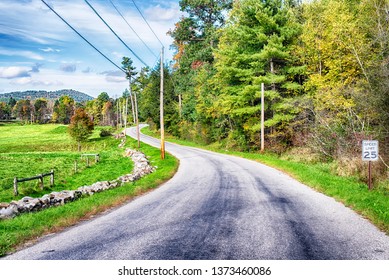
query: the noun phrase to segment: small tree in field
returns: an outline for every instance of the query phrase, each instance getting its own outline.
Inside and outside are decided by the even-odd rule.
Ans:
[[[94,124],[84,109],[80,108],[78,108],[75,112],[71,119],[69,127],[69,133],[73,139],[75,139],[78,143],[78,151],[81,151],[81,142],[85,142],[91,135],[93,131],[94,127]]]

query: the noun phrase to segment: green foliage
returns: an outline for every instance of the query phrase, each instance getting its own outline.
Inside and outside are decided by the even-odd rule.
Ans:
[[[295,38],[300,33],[300,28],[292,12],[279,1],[267,1],[263,2],[247,0],[237,2],[230,14],[228,23],[222,31],[219,47],[215,52],[216,56],[214,83],[218,82],[220,90],[218,96],[213,105],[217,108],[221,108],[217,117],[223,119],[229,118],[232,125],[231,138],[235,139],[237,131],[245,135],[238,141],[242,147],[258,146],[258,135],[260,127],[260,84],[264,82],[267,86],[266,97],[266,125],[268,129],[267,134],[271,137],[277,135],[278,141],[287,143],[291,137],[288,130],[284,128],[287,123],[292,123],[300,111],[286,104],[293,103],[293,98],[301,93],[301,85],[297,82],[298,72],[293,70],[296,66],[292,56],[291,51]]]
[[[103,92],[99,94],[99,95],[96,99],[92,100],[86,102],[85,107],[86,112],[91,116],[95,125],[114,125],[115,116],[114,115],[114,103],[113,105],[114,100],[111,100],[106,92]]]
[[[109,128],[103,128],[101,129],[99,134],[101,138],[102,137],[112,136],[112,135],[114,131],[115,130],[111,127]]]
[[[352,157],[359,156],[360,141],[370,136],[380,140],[383,145],[388,146],[389,100],[388,71],[389,47],[389,24],[387,20],[388,2],[383,0],[369,1],[318,0],[310,2],[274,0],[259,1],[253,0],[226,1],[187,0],[180,2],[180,8],[187,13],[170,32],[176,51],[173,77],[175,94],[179,97],[178,110],[180,121],[178,134],[185,139],[198,138],[200,142],[231,143],[241,149],[256,149],[259,145],[260,115],[260,84],[265,83],[265,132],[267,148],[281,153],[292,146],[309,146],[322,154],[323,159],[333,159],[344,153]]]
[[[30,100],[18,100],[13,108],[13,111],[16,116],[27,123],[29,121],[31,121],[31,117],[32,107]]]
[[[133,62],[131,58],[127,57],[123,57],[122,60],[122,68],[125,72],[126,74],[126,78],[131,81],[131,78],[135,76],[138,73],[134,70],[136,70],[136,67],[133,66]]]
[[[197,125],[202,126],[203,118],[202,114],[197,111],[198,96],[196,96],[195,87],[202,86],[196,76],[203,68],[213,64],[214,60],[214,55],[213,51],[217,46],[220,35],[217,31],[224,25],[226,12],[232,7],[232,0],[220,0],[216,1],[204,0],[186,0],[180,2],[181,10],[186,12],[187,16],[182,18],[176,25],[174,30],[168,33],[173,37],[174,41],[173,46],[176,50],[173,79],[175,82],[175,91],[181,102],[178,107],[179,114],[183,122],[187,124],[201,122]]]
[[[78,108],[75,112],[71,119],[69,127],[69,133],[72,138],[78,142],[78,149],[80,152],[81,148],[81,142],[85,142],[92,134],[94,128],[94,124],[84,109],[80,108]]]
[[[0,120],[5,120],[10,119],[12,112],[12,107],[8,104],[5,102],[0,102]]]
[[[155,68],[141,76],[143,80],[134,84],[140,86],[136,89],[139,90],[138,98],[139,104],[140,119],[156,124],[158,129],[160,126],[160,86],[161,82],[160,69],[160,63]],[[177,97],[175,94],[172,78],[172,74],[167,67],[163,67],[164,75],[164,121],[167,131],[174,133],[177,131],[178,120]]]
[[[110,100],[109,95],[105,92],[101,92],[97,98],[97,101],[98,99],[101,103],[105,103],[109,101]]]
[[[379,49],[384,45],[375,43],[384,36],[385,31],[389,27],[387,21],[382,21],[383,11],[387,5],[382,1],[355,1],[325,0],[304,4],[302,13],[303,31],[300,37],[300,44],[296,46],[295,51],[298,58],[306,64],[306,81],[303,89],[309,94],[312,101],[311,111],[312,115],[310,126],[311,134],[310,144],[328,158],[336,158],[346,154],[351,157],[359,157],[359,150],[354,148],[360,145],[360,141],[371,135],[385,143],[387,122],[383,120],[388,108],[383,100],[385,90],[377,84],[383,77],[378,78],[377,72],[385,73],[381,67],[383,57],[379,58]],[[377,30],[383,31],[378,36]]]
[[[69,124],[70,120],[74,113],[75,107],[75,103],[74,99],[69,96],[65,95],[63,96],[62,96],[55,102],[53,116],[52,121],[64,124]]]
[[[46,117],[46,113],[47,115],[49,111],[48,108],[48,102],[46,99],[40,98],[36,100],[34,104],[35,117],[35,121],[42,124],[43,123],[47,120]]]

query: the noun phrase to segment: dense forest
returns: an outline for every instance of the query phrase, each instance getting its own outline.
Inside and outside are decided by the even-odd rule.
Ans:
[[[281,154],[295,148],[308,156],[313,154],[321,160],[336,160],[350,166],[350,173],[362,168],[360,152],[362,139],[380,139],[380,155],[386,162],[388,157],[387,149],[389,140],[389,0],[314,0],[310,1],[278,0],[180,0],[180,8],[186,13],[169,33],[174,40],[175,55],[172,69],[167,70],[165,95],[166,130],[176,136],[204,143],[218,143],[223,147],[241,150],[259,150],[260,144],[261,83],[265,83],[265,149]],[[145,86],[140,93],[140,115],[158,125],[158,92],[159,82],[155,68],[142,82]]]
[[[227,146],[243,149],[255,149],[259,146],[260,120],[260,83],[266,84],[266,141],[269,149],[280,152],[292,146],[304,146],[308,143],[325,156],[333,158],[341,154],[353,153],[357,144],[361,139],[370,137],[383,139],[387,137],[388,109],[388,27],[389,3],[384,0],[316,0],[303,4],[298,1],[267,0],[213,1],[186,0],[180,2],[182,10],[187,12],[188,16],[181,19],[170,33],[174,40],[176,52],[174,69],[172,73],[176,98],[182,101],[178,109],[179,117],[177,123],[169,126],[170,131],[182,137],[191,137],[204,142],[222,142]]]

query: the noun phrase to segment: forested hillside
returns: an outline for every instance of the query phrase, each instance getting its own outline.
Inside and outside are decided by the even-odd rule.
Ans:
[[[243,149],[258,147],[260,127],[260,83],[266,83],[266,140],[269,148],[281,151],[293,145],[304,145],[309,142],[325,156],[334,157],[340,154],[352,152],[358,140],[371,136],[385,138],[388,115],[387,78],[388,40],[387,1],[372,0],[330,0],[314,1],[304,4],[294,1],[268,0],[264,1],[240,0],[234,1],[181,1],[181,8],[188,13],[188,17],[182,19],[171,33],[175,40],[176,56],[174,75],[176,94],[182,97],[182,116],[178,133],[185,138],[188,132],[206,142],[224,141],[226,145]],[[200,9],[200,2],[204,5],[208,2],[209,9]]]
[[[75,101],[80,103],[88,101],[93,100],[93,97],[81,92],[75,90],[69,89],[64,89],[62,90],[52,91],[48,91],[42,90],[38,91],[32,90],[20,92],[12,92],[0,94],[0,101],[8,102],[11,97],[16,100],[26,99],[35,100],[40,98],[44,98],[48,100],[54,100],[58,99],[62,96],[66,95],[74,99]]]
[[[167,131],[180,137],[205,143],[217,142],[225,147],[243,150],[258,150],[260,146],[260,133],[261,83],[265,83],[265,133],[266,149],[279,153],[283,153],[292,149],[304,148],[305,153],[317,155],[321,160],[352,161],[343,164],[351,166],[350,174],[363,167],[360,158],[361,140],[370,138],[380,140],[380,154],[385,161],[388,156],[387,152],[389,120],[389,20],[389,3],[385,0],[317,0],[307,1],[285,0],[180,0],[180,8],[187,13],[169,33],[174,39],[175,54],[173,67],[166,75],[167,88],[165,92]],[[158,125],[157,106],[159,81],[155,74],[145,76],[151,83],[143,81],[144,87],[140,89],[140,116],[151,119]]]

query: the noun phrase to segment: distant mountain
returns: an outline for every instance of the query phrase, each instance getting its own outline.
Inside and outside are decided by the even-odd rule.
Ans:
[[[73,98],[76,102],[80,102],[81,103],[86,101],[93,100],[94,98],[84,93],[75,90],[69,89],[62,89],[64,90],[50,91],[44,91],[42,90],[38,91],[32,90],[20,92],[13,92],[0,94],[0,101],[8,101],[10,97],[13,97],[15,100],[26,99],[34,100],[39,98],[43,98],[51,100],[55,100],[60,98],[61,96],[66,95],[67,95]]]

